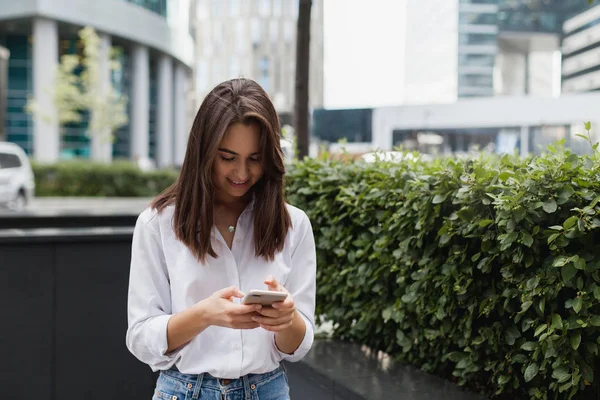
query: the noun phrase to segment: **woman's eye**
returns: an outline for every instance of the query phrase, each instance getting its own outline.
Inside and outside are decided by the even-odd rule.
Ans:
[[[252,162],[256,163],[260,162],[260,160],[255,158],[250,158],[249,160]]]
[[[231,157],[231,158],[221,156],[221,159],[224,161],[229,162],[233,162],[235,159],[235,157]]]

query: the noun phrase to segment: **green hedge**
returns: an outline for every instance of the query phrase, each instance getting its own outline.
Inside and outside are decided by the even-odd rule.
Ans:
[[[143,172],[130,162],[120,161],[109,164],[103,164],[86,161],[67,161],[54,164],[32,164],[36,183],[36,196],[87,196],[110,197],[151,197],[159,193],[171,184],[178,177],[178,172],[173,170],[157,170],[150,172]]]
[[[550,153],[534,159],[484,156],[475,160],[440,159],[430,163],[370,164],[311,159],[296,165],[288,175],[288,200],[307,211],[313,223],[318,251],[317,312],[334,322],[335,336],[388,352],[401,360],[496,398],[569,398],[598,393],[600,313],[600,218],[600,157],[579,156],[551,146]]]

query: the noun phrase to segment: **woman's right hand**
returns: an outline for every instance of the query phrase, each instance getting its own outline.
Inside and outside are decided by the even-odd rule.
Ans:
[[[256,315],[255,313],[263,307],[259,305],[249,305],[237,304],[233,302],[233,298],[241,298],[245,295],[237,288],[234,286],[222,289],[214,293],[208,298],[198,303],[197,306],[202,308],[202,312],[206,315],[207,321],[210,325],[220,326],[235,329],[254,329],[259,327],[258,323],[252,320],[252,317]]]

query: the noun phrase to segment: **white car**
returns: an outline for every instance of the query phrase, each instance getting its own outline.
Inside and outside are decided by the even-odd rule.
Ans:
[[[24,151],[16,144],[5,142],[0,142],[0,206],[6,207],[18,211],[23,210],[33,197],[35,190],[35,186],[34,177],[29,159]]]

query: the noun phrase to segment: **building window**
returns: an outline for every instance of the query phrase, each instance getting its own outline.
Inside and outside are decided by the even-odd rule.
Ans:
[[[206,60],[199,60],[196,67],[196,90],[198,94],[203,94],[208,89],[209,83],[209,77],[208,64]]]
[[[224,44],[224,36],[223,31],[224,27],[222,23],[217,21],[218,22],[214,22],[212,36],[212,42],[217,49],[221,48]]]
[[[230,0],[229,3],[229,15],[234,18],[239,16],[240,14],[240,0]]]
[[[282,7],[283,5],[281,0],[277,0],[273,2],[273,7],[272,12],[273,10],[273,16],[277,18],[281,17],[283,13],[282,11]]]
[[[251,22],[251,37],[253,48],[256,49],[261,46],[260,45],[262,37],[262,30],[261,21],[257,18],[253,18]]]
[[[267,18],[271,16],[271,0],[259,0],[259,6],[258,10],[261,17],[263,17]]]
[[[258,59],[258,82],[263,88],[266,92],[270,92],[270,61],[268,57],[264,56]]]
[[[208,5],[207,0],[196,0],[196,16],[198,20],[206,20],[210,18],[210,13]]]
[[[459,54],[459,65],[468,66],[476,66],[493,67],[495,64],[495,56],[487,54]]]
[[[238,54],[246,54],[246,48],[247,38],[245,34],[245,29],[246,25],[244,20],[236,20],[234,23],[234,30],[235,52]]]
[[[239,58],[235,57],[232,57],[229,61],[229,78],[231,79],[240,77],[241,73],[240,68],[240,62]]]
[[[460,33],[459,36],[459,45],[496,45],[496,34],[472,33]]]
[[[207,58],[212,56],[213,50],[212,44],[213,42],[211,38],[211,28],[210,24],[202,24],[200,28],[201,30],[201,37],[198,42],[201,47],[202,55]]]
[[[279,37],[279,21],[277,20],[272,20],[271,19],[269,28],[270,40],[273,47],[276,48],[278,43]]]
[[[299,5],[299,0],[289,0],[290,6],[290,15],[295,19],[299,18],[298,17]]]
[[[497,15],[489,13],[465,12],[461,12],[459,15],[459,24],[482,25],[497,25]]]
[[[283,34],[284,36],[284,40],[286,44],[292,43],[294,38],[294,34],[296,27],[295,21],[289,20],[285,20],[284,23],[284,30]]]
[[[211,7],[211,15],[214,17],[223,17],[222,0],[212,0]]]
[[[459,75],[458,82],[459,86],[466,87],[493,87],[493,77],[490,75],[464,74],[466,75]]]

